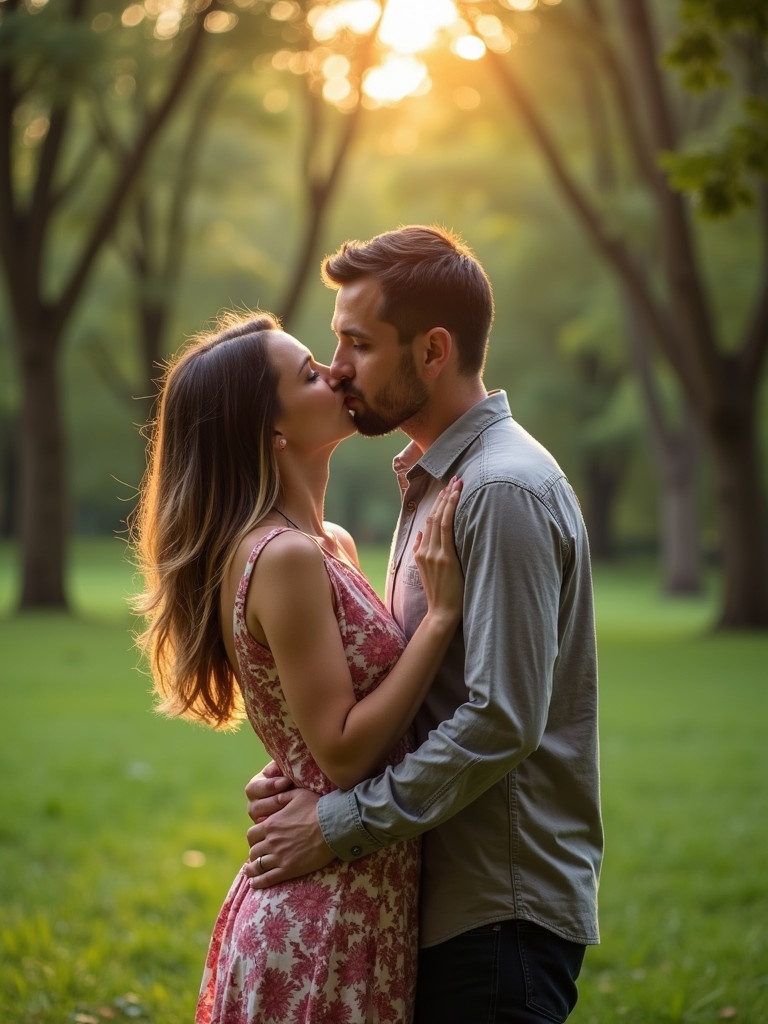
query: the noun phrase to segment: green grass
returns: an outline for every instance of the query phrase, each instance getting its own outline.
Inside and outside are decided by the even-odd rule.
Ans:
[[[0,1020],[5,1024],[92,1024],[107,1020],[181,1024],[190,1022],[210,930],[217,909],[246,851],[243,785],[266,758],[248,730],[224,736],[153,715],[148,679],[137,672],[124,599],[133,585],[117,541],[79,545],[70,583],[77,616],[46,614],[12,617],[12,558],[0,548],[0,641],[3,674],[0,695],[2,806],[0,820]],[[768,775],[768,636],[708,634],[713,600],[662,601],[650,570],[632,566],[597,573],[602,700],[601,723],[603,788],[607,851],[599,899],[603,945],[588,951],[574,1024],[705,1022],[734,1018],[749,1024],[768,1020],[768,827],[765,792]],[[364,562],[379,584],[387,553],[364,551]]]

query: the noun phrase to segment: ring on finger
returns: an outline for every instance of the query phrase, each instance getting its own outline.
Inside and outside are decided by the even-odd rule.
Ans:
[[[263,859],[262,855],[259,855],[256,862],[257,864],[259,874],[263,873],[265,869],[264,870],[263,863]]]

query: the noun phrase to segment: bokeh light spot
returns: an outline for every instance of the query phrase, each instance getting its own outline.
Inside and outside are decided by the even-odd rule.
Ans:
[[[262,101],[264,109],[269,113],[274,114],[280,113],[287,109],[290,99],[287,90],[279,88],[274,88],[267,91],[264,96]]]
[[[452,42],[451,48],[454,53],[463,59],[472,61],[481,59],[485,54],[486,50],[486,46],[482,39],[474,35],[467,35],[458,38]]]

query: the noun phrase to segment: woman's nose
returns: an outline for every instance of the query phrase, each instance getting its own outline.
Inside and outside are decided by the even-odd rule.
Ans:
[[[336,384],[331,374],[330,366],[317,362],[315,362],[316,369],[326,384],[330,385],[332,387]]]

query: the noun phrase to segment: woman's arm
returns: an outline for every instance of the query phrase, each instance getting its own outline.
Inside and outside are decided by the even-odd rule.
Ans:
[[[397,663],[377,688],[357,702],[335,614],[331,589],[320,548],[300,533],[284,533],[267,546],[256,564],[246,606],[250,626],[260,624],[273,655],[289,709],[311,753],[324,773],[339,787],[347,789],[374,771],[407,729],[420,705],[460,620],[463,582],[453,539],[453,519],[461,485],[449,485],[435,504],[423,536],[417,539],[415,553],[429,602],[428,612]]]

